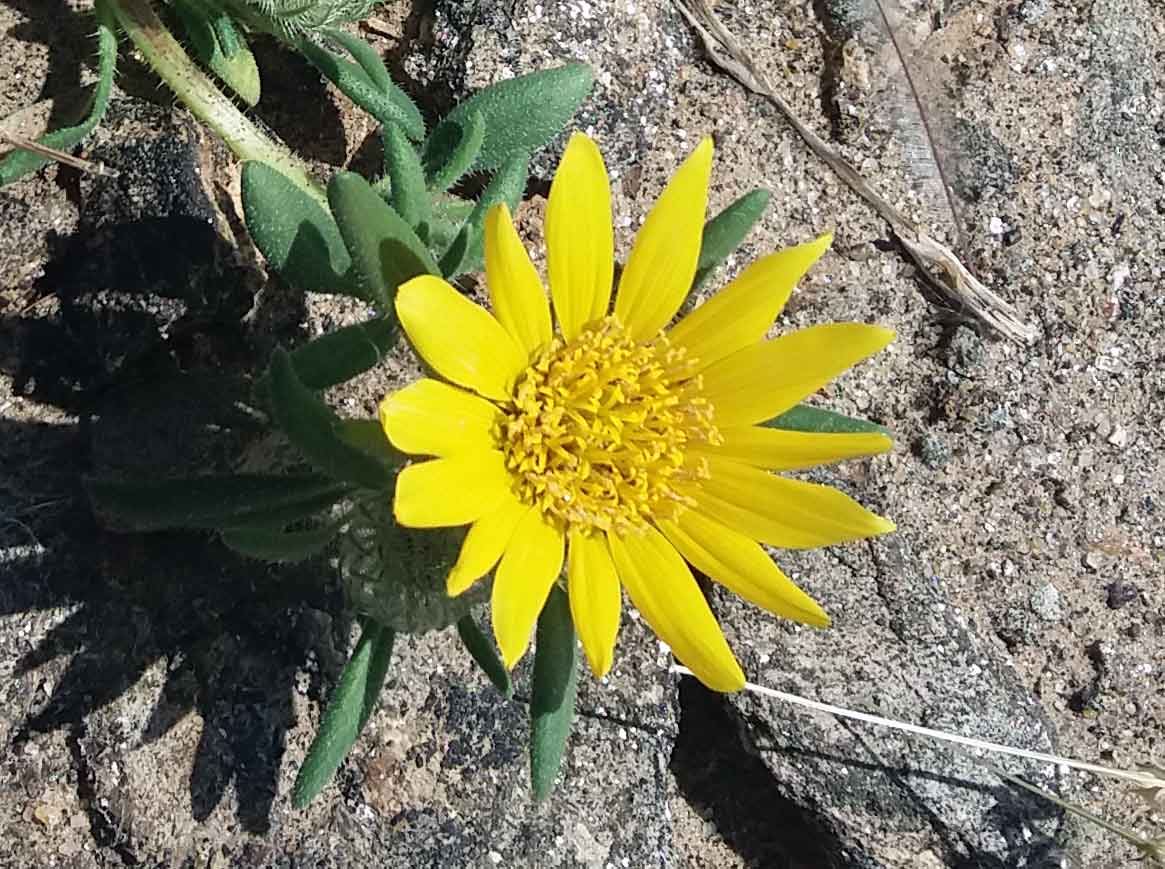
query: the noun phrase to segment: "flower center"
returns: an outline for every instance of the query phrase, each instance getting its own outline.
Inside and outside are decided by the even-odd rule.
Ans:
[[[546,519],[557,526],[620,532],[641,528],[652,518],[674,518],[689,502],[673,488],[675,483],[707,475],[700,461],[684,463],[689,444],[722,442],[712,419],[712,406],[700,395],[702,383],[684,349],[671,346],[663,335],[649,342],[634,341],[613,316],[594,321],[569,343],[557,337],[544,347],[515,383],[512,401],[495,431],[521,501],[539,507]]]

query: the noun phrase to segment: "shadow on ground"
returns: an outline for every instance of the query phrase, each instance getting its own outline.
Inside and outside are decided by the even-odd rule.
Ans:
[[[49,613],[60,620],[34,646],[17,636],[2,638],[18,679],[46,673],[52,692],[24,691],[17,709],[7,709],[15,750],[33,734],[61,730],[101,740],[90,719],[136,686],[145,672],[164,662],[163,685],[140,739],[147,743],[161,738],[193,710],[204,722],[188,785],[194,815],[199,820],[210,816],[233,784],[238,821],[249,832],[266,831],[288,728],[293,725],[292,692],[308,652],[321,643],[324,671],[332,667],[330,618],[321,632],[317,611],[341,612],[340,595],[319,562],[277,571],[233,555],[210,536],[190,533],[120,534],[101,528],[92,515],[82,482],[86,475],[153,476],[228,470],[244,445],[266,430],[243,406],[251,402],[251,380],[278,334],[258,338],[242,317],[251,309],[255,282],[207,220],[210,206],[192,176],[198,164],[193,137],[177,136],[166,110],[140,106],[127,111],[153,113],[140,124],[153,138],[122,138],[103,160],[143,171],[123,172],[120,180],[80,179],[83,217],[75,235],[57,239],[43,277],[0,321],[0,370],[10,377],[19,403],[0,395],[0,565],[0,617]],[[303,307],[275,318],[294,331]],[[334,623],[337,645],[346,642],[346,623]]]

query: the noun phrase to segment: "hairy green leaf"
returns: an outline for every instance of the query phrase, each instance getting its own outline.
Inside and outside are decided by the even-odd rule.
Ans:
[[[356,648],[344,668],[326,707],[319,730],[308,751],[293,788],[293,805],[297,808],[306,807],[330,780],[352,747],[375,708],[390,662],[395,633],[370,621],[365,623]]]
[[[544,799],[552,790],[573,722],[578,676],[576,641],[566,593],[555,584],[538,620],[531,702],[531,777],[533,794],[536,801]]]
[[[428,186],[435,190],[447,190],[469,171],[481,151],[486,131],[485,122],[480,111],[473,111],[461,118],[446,118],[434,129],[425,143],[422,159]]]
[[[382,362],[399,337],[399,329],[394,315],[390,313],[361,323],[353,324],[325,334],[298,348],[290,354],[296,375],[304,386],[312,390],[323,390],[353,378],[371,369]]]
[[[544,146],[565,127],[593,86],[593,74],[587,64],[573,63],[562,67],[541,71],[502,81],[481,90],[457,106],[445,119],[443,123],[466,125],[473,113],[480,113],[484,122],[484,138],[472,170],[486,170],[498,168],[517,157],[530,155]]]
[[[495,205],[502,202],[506,203],[512,213],[516,210],[524,192],[528,171],[528,157],[520,156],[508,161],[491,181],[484,191],[452,243],[441,258],[441,272],[446,278],[480,270],[483,256],[483,243],[482,228],[488,211]]]
[[[828,410],[803,404],[795,407],[775,418],[762,423],[768,427],[796,431],[815,433],[876,433],[889,434],[887,429],[873,422],[847,416]]]
[[[270,165],[257,161],[247,161],[243,166],[241,187],[244,213],[248,231],[270,265],[298,289],[322,292],[357,294],[349,285],[345,276],[351,266],[351,260],[335,221],[329,213],[300,187]]]
[[[348,444],[371,456],[390,468],[400,468],[409,457],[391,445],[379,420],[373,419],[347,419],[340,421],[336,427],[336,434]]]
[[[386,89],[369,75],[362,66],[347,60],[309,39],[304,38],[296,42],[296,48],[347,96],[382,124],[399,124],[411,139],[420,141],[425,135],[424,123],[416,106],[397,86],[389,81],[390,88]],[[372,49],[365,46],[371,54]]]
[[[311,390],[302,384],[296,375],[290,355],[279,347],[273,356],[269,373],[272,407],[276,421],[291,442],[315,468],[332,477],[374,490],[387,490],[392,483],[393,476],[381,463],[342,440],[334,430],[339,420],[330,408]]]
[[[239,474],[156,480],[86,480],[86,487],[95,511],[115,527],[140,531],[180,528],[217,529],[243,525],[287,523],[313,515],[329,507],[350,491],[349,487],[318,475],[269,475]]]
[[[116,23],[108,0],[96,0],[95,9],[97,24],[98,58],[98,76],[85,117],[75,125],[49,132],[36,140],[43,146],[61,151],[70,151],[87,138],[103,117],[107,109],[114,81],[117,51]],[[17,149],[0,160],[0,188],[35,171],[50,162],[49,158],[30,151]]]
[[[286,531],[268,527],[242,527],[223,530],[221,535],[224,545],[245,556],[270,563],[291,563],[305,560],[323,551],[335,537],[338,529],[334,524],[305,530]]]
[[[171,0],[171,6],[179,17],[195,55],[225,84],[249,106],[254,107],[260,99],[261,87],[259,72],[254,57],[242,36],[238,32],[230,16],[221,10],[211,9],[197,0]]]
[[[706,279],[740,244],[767,207],[771,194],[765,189],[755,189],[736,200],[708,222],[704,227],[699,258],[692,289],[698,289]]]
[[[328,198],[341,234],[352,258],[352,282],[366,298],[372,299],[385,311],[390,310],[396,289],[404,281],[421,274],[440,274],[438,267],[431,254],[412,229],[361,176],[346,171],[334,176],[328,188]]]
[[[398,125],[385,125],[383,135],[386,167],[390,181],[390,204],[405,222],[415,230],[420,239],[425,240],[429,235],[428,223],[430,212],[430,199],[426,186],[424,173],[419,156]]]
[[[483,672],[503,696],[508,698],[512,696],[513,690],[512,680],[497,652],[492,641],[482,632],[472,615],[466,615],[457,622],[458,633],[464,646]]]

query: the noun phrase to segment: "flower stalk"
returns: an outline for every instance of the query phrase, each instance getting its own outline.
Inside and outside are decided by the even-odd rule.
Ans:
[[[235,105],[197,66],[160,20],[150,0],[110,0],[113,14],[149,65],[197,118],[214,131],[240,160],[259,160],[272,166],[325,207],[326,199],[322,189],[312,180],[306,164],[254,125]]]

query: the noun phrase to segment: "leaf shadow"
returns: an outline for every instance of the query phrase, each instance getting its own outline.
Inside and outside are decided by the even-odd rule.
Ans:
[[[45,732],[85,733],[88,743],[121,751],[106,708],[119,702],[140,709],[147,722],[135,739],[138,747],[163,739],[194,712],[203,722],[188,781],[192,816],[201,822],[233,794],[233,809],[240,826],[252,834],[267,831],[301,672],[311,653],[320,661],[306,689],[315,697],[339,670],[349,631],[339,591],[322,559],[276,570],[233,554],[209,535],[193,533],[118,534],[104,529],[93,516],[83,485],[84,476],[157,476],[228,470],[244,446],[266,430],[252,412],[252,384],[272,340],[295,341],[303,305],[270,292],[244,322],[241,314],[251,302],[237,262],[224,254],[224,240],[181,217],[160,222],[142,218],[79,228],[94,237],[57,239],[55,264],[28,294],[52,301],[0,316],[0,372],[13,385],[13,396],[0,393],[0,615],[16,623],[55,622],[35,644],[7,632],[0,644],[15,662],[13,679],[53,685],[50,693],[25,690],[16,709],[4,710],[13,723],[5,753]],[[168,233],[180,233],[181,262],[202,264],[185,272],[189,287],[174,281],[162,247],[158,273],[144,255],[107,273],[93,267],[99,252],[132,245],[144,233],[156,247]],[[158,679],[163,683],[156,700],[143,679]]]

